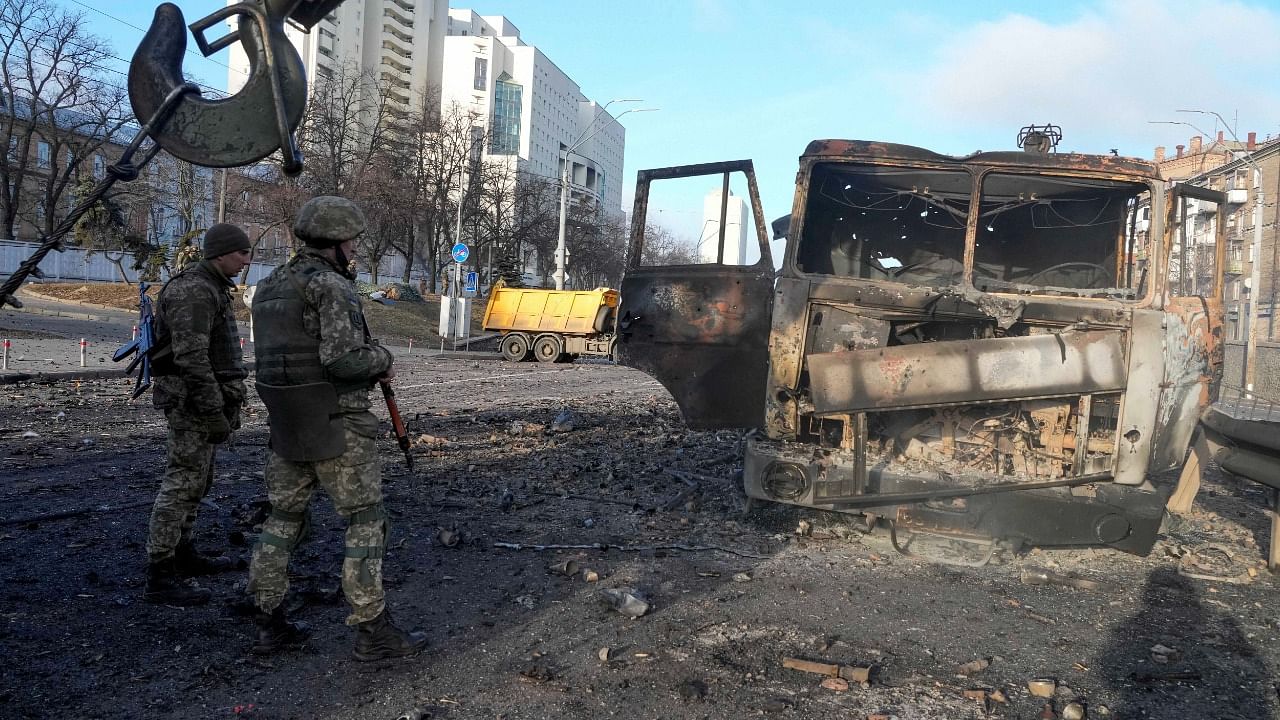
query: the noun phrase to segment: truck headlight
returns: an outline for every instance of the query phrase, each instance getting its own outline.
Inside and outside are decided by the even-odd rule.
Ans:
[[[809,488],[809,481],[803,467],[795,463],[783,462],[774,462],[765,471],[762,482],[762,486],[765,492],[772,497],[781,500],[794,500],[805,494]]]

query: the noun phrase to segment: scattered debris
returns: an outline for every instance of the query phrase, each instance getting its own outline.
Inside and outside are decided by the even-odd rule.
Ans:
[[[30,430],[26,430],[20,437],[24,439],[33,439],[38,438],[41,436],[34,431]]]
[[[462,539],[461,533],[453,529],[447,528],[437,528],[436,539],[441,546],[450,548],[458,546]]]
[[[1004,692],[998,688],[989,692],[989,698],[994,702],[1001,704],[1005,704],[1008,702],[1008,698]]]
[[[750,582],[753,578],[751,574],[747,572],[741,572],[733,575],[732,578],[733,582],[742,583]]]
[[[992,662],[988,659],[980,658],[961,665],[957,669],[957,673],[963,675],[972,675],[982,671],[989,667]]]
[[[543,663],[536,662],[519,671],[519,676],[524,681],[538,683],[544,683],[555,679],[555,674],[550,667]]]
[[[1027,687],[1030,693],[1035,697],[1048,698],[1053,697],[1055,691],[1057,687],[1057,681],[1052,678],[1039,678],[1027,681]]]
[[[695,546],[675,544],[642,546],[629,546],[607,543],[581,544],[553,544],[539,545],[499,541],[492,543],[492,547],[513,550],[529,550],[536,551],[559,550],[615,550],[629,552],[649,552],[671,550],[691,552],[712,551],[718,551],[742,557],[757,559],[769,559],[770,556],[758,554],[717,546]]]
[[[535,598],[530,595],[520,595],[515,598],[515,604],[530,610],[535,609],[537,603]]]
[[[442,448],[448,446],[449,442],[446,438],[434,436],[427,434],[420,434],[412,443],[412,447]]]
[[[794,702],[786,698],[775,697],[765,701],[761,706],[761,710],[766,713],[777,713],[784,712],[794,706]]]
[[[583,569],[581,573],[581,578],[584,582],[591,583],[599,582],[600,576],[597,571],[590,569]]]
[[[849,681],[838,677],[828,677],[821,681],[820,686],[824,688],[837,692],[842,692],[847,691],[850,687]]]
[[[1040,568],[1024,568],[1021,573],[1021,583],[1028,585],[1058,585],[1083,590],[1093,591],[1101,588],[1101,584],[1094,581],[1059,574]]]
[[[687,703],[692,702],[702,702],[706,697],[708,692],[708,688],[705,682],[696,679],[683,681],[678,687],[678,693],[682,700]]]
[[[604,589],[599,592],[599,596],[603,602],[622,614],[632,618],[638,618],[646,614],[650,608],[650,603],[636,589],[624,587],[613,589]]]
[[[609,663],[611,650],[609,647],[605,646],[600,648],[597,653],[599,660],[603,663]]]
[[[1159,664],[1168,664],[1176,661],[1180,658],[1180,654],[1178,650],[1161,644],[1158,644],[1150,648],[1150,656],[1153,661]]]
[[[1196,671],[1172,671],[1174,672],[1156,673],[1136,673],[1131,676],[1134,681],[1142,683],[1169,682],[1192,681],[1198,681],[1202,679],[1200,673]]]
[[[966,699],[974,700],[984,705],[988,697],[988,692],[984,689],[966,689],[961,692]]]
[[[554,419],[550,427],[550,433],[566,433],[577,429],[578,421],[576,414],[566,406],[557,415]]]
[[[1062,720],[1084,720],[1086,713],[1084,706],[1078,702],[1072,702],[1065,705],[1061,712],[1061,716]]]
[[[841,679],[849,682],[862,684],[869,682],[871,667],[852,666],[810,661],[792,657],[785,657],[782,662],[784,668]]]
[[[565,576],[572,576],[578,573],[578,563],[572,559],[567,559],[560,562],[554,563],[548,568],[551,573]]]
[[[812,535],[812,524],[807,520],[800,520],[798,523],[794,533],[799,536],[803,536],[807,537]]]

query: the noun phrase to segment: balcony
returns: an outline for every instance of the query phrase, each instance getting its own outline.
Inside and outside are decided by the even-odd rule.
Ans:
[[[410,73],[412,69],[411,67],[400,63],[393,58],[384,55],[381,59],[381,64],[389,67],[401,73]]]
[[[412,16],[415,10],[412,0],[390,0],[393,4],[408,12]]]
[[[389,18],[408,28],[413,28],[414,24],[412,20],[404,17],[390,7],[386,7],[383,14],[385,18]]]
[[[1230,258],[1225,261],[1225,266],[1224,270],[1227,275],[1240,275],[1244,274],[1244,263],[1242,259],[1238,258],[1232,259]]]
[[[384,24],[383,31],[385,34],[390,35],[406,43],[412,44],[413,40],[413,36],[403,32],[389,24]]]
[[[1248,190],[1244,188],[1234,188],[1226,191],[1227,197],[1227,203],[1232,204],[1242,204],[1248,201]]]
[[[398,55],[406,59],[412,59],[412,55],[411,51],[405,49],[389,41],[384,41],[382,44],[382,48]]]
[[[411,86],[409,81],[404,79],[400,74],[394,74],[385,71],[380,74],[380,78],[387,83],[392,86],[406,90],[410,90]]]

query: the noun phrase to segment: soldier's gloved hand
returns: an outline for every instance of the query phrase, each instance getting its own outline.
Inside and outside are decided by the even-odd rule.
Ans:
[[[241,415],[241,404],[229,404],[224,406],[223,413],[226,418],[231,431],[235,431],[240,429],[242,424]]]
[[[202,417],[203,430],[207,435],[208,442],[212,444],[219,444],[225,442],[229,437],[232,430],[230,423],[224,413],[218,413]]]

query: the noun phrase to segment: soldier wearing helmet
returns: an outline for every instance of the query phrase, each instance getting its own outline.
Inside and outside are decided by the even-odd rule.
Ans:
[[[304,534],[309,500],[317,487],[323,487],[347,522],[342,577],[343,592],[352,609],[346,623],[356,628],[354,658],[365,661],[415,654],[426,646],[426,634],[404,632],[393,623],[385,607],[382,583],[382,562],[388,530],[381,489],[381,468],[374,442],[379,423],[370,410],[369,392],[376,383],[394,378],[392,353],[368,338],[362,309],[348,261],[365,226],[364,215],[354,203],[338,196],[319,196],[302,205],[292,230],[305,245],[293,258],[258,284],[253,303],[257,391],[268,408],[271,450],[265,477],[272,508],[253,553],[249,587],[257,607],[255,653],[269,653],[306,640],[306,625],[286,619],[283,603],[288,587],[287,568],[292,549]]]

